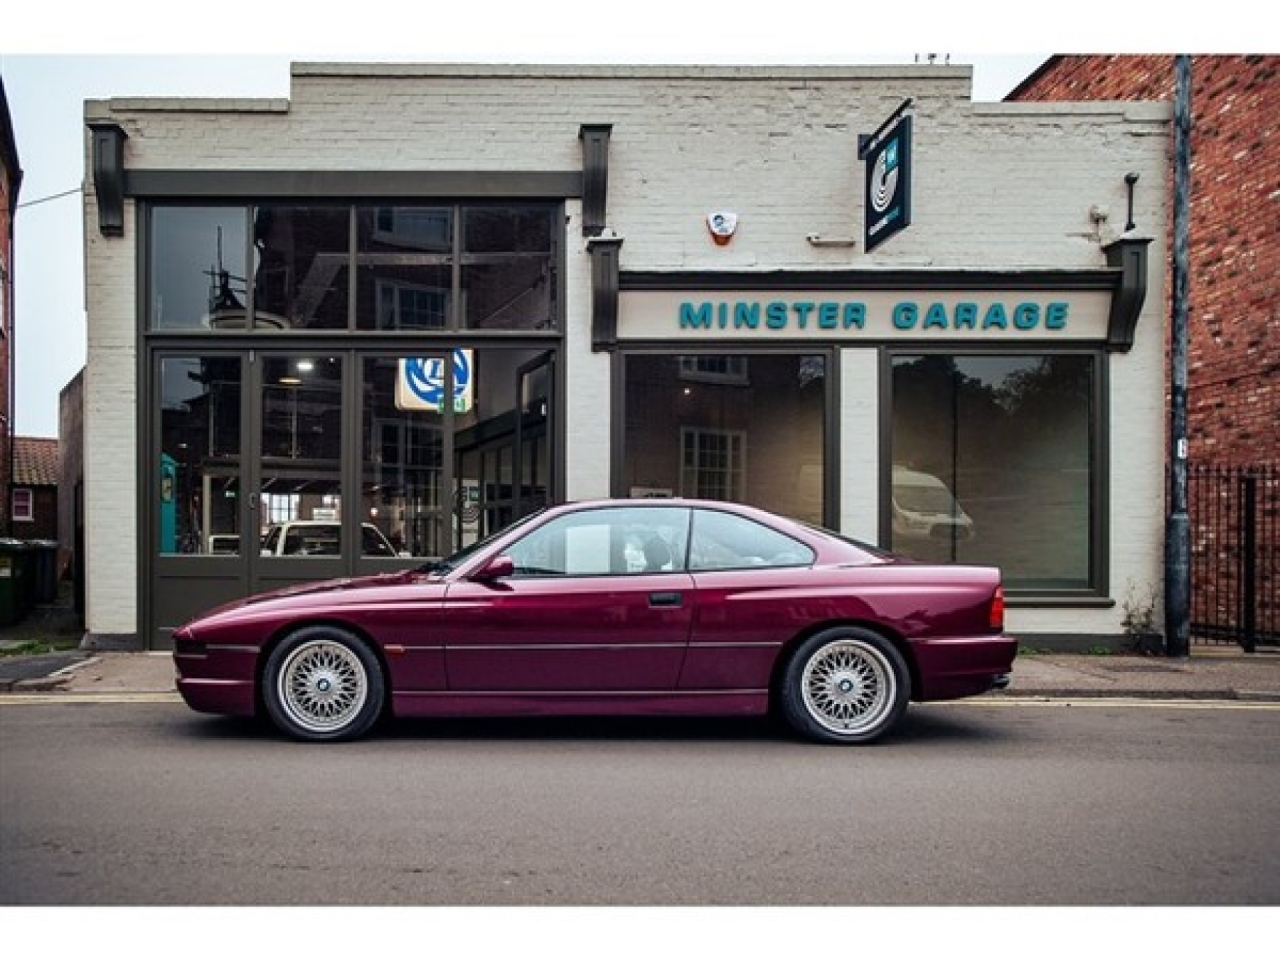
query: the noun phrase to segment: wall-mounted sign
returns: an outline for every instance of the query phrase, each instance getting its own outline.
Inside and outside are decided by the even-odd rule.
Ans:
[[[1105,290],[1050,290],[1019,290],[835,291],[827,290],[747,291],[624,291],[619,295],[619,340],[723,339],[756,340],[828,339],[837,341],[913,339],[984,340],[1022,340],[1034,337],[1064,340],[1105,340],[1112,294]]]
[[[442,357],[404,358],[400,359],[396,390],[396,407],[402,410],[443,412],[445,404],[445,363]],[[472,350],[459,348],[452,351],[453,407],[455,413],[465,413],[471,410],[473,403],[474,375],[474,359]]]
[[[865,203],[864,250],[868,252],[911,224],[911,159],[912,117],[904,116],[866,152],[864,157],[865,169]]]

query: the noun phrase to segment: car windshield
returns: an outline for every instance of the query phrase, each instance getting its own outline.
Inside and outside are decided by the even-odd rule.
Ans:
[[[495,540],[528,523],[542,514],[545,510],[538,510],[521,518],[474,543],[463,547],[449,557],[427,563],[417,568],[415,572],[442,575],[450,572],[460,566],[472,556],[489,545]]]

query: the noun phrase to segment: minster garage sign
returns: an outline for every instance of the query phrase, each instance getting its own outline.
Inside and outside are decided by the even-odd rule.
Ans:
[[[1108,291],[975,291],[928,292],[872,291],[843,294],[830,291],[744,292],[740,294],[687,291],[622,291],[619,306],[619,339],[833,339],[837,340],[942,338],[947,339],[1024,339],[1032,337],[1068,340],[1105,340],[1111,295]]]

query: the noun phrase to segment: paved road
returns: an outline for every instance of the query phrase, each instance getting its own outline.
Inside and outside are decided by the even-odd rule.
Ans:
[[[201,717],[174,703],[30,703],[0,707],[0,904],[1280,904],[1280,705],[973,702],[912,708],[900,733],[879,746],[849,749],[801,744],[765,722],[673,721],[402,722],[372,740],[337,746],[295,745],[247,722]]]

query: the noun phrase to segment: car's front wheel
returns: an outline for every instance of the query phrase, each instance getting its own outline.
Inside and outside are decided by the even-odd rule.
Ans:
[[[871,631],[854,627],[841,627],[822,631],[800,644],[786,665],[779,694],[783,717],[797,732],[812,739],[833,743],[865,743],[880,737],[898,722],[905,710],[910,696],[910,675],[903,657],[889,640]]]
[[[353,739],[366,733],[380,717],[385,697],[385,684],[379,663],[367,644],[350,632],[331,626],[312,626],[294,632],[275,648],[268,659],[263,676],[263,703],[273,723],[285,733],[302,740],[324,741]]]

